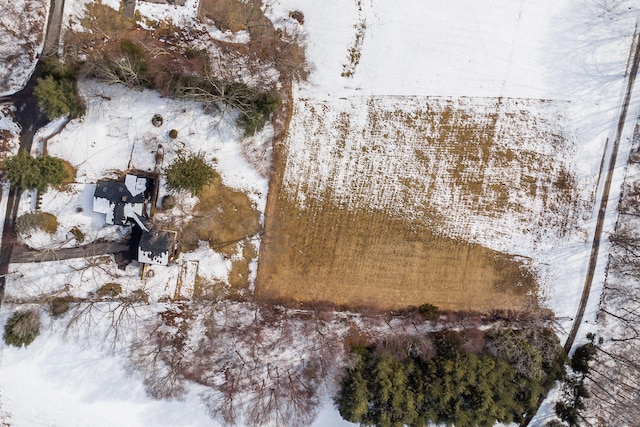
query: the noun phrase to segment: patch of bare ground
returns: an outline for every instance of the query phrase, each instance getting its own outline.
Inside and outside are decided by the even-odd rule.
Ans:
[[[338,305],[353,307],[368,306],[383,309],[390,309],[429,303],[444,309],[479,311],[487,312],[493,309],[520,310],[536,305],[535,280],[524,265],[516,260],[481,246],[436,236],[423,224],[395,219],[381,211],[350,210],[328,203],[316,203],[303,210],[283,194],[276,200],[275,217],[268,218],[260,261],[256,291],[260,298],[303,302],[330,301]]]
[[[261,0],[251,0],[247,1],[235,0],[202,0],[199,4],[199,17],[211,19],[220,30],[233,32],[254,30],[257,27],[271,26],[271,24],[261,11]]]
[[[167,217],[165,226],[179,227],[181,251],[189,251],[195,249],[200,241],[205,241],[216,251],[229,258],[236,254],[245,240],[255,235],[261,230],[260,213],[246,194],[242,192],[226,186],[218,179],[215,183],[204,188],[198,196],[199,200],[194,209],[190,212],[191,220],[185,223],[171,223],[172,218]]]

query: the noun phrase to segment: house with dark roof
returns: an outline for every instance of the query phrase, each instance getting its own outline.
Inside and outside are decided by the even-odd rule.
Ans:
[[[177,234],[175,231],[163,230],[151,230],[142,233],[138,247],[138,261],[145,264],[166,265],[170,262],[176,252],[177,246]]]
[[[106,220],[107,224],[126,225],[130,219],[136,221],[138,216],[142,218],[145,205],[149,201],[148,183],[148,179],[144,177],[140,177],[135,175],[127,174],[124,182],[101,180],[98,181],[94,194],[93,203],[93,211],[106,214]]]
[[[147,209],[150,199],[150,190],[153,184],[152,179],[130,174],[126,174],[124,182],[117,181],[101,180],[97,182],[93,200],[93,211],[106,214],[106,223],[116,225],[125,225],[132,224],[141,230],[137,251],[138,262],[145,264],[168,265],[177,251],[177,235],[176,231],[154,230]]]

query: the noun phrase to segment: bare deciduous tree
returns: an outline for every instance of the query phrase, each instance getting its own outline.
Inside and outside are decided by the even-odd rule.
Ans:
[[[585,418],[593,425],[620,425],[630,426],[640,425],[640,332],[640,181],[638,177],[638,163],[633,160],[638,157],[637,153],[632,155],[619,206],[619,214],[615,233],[610,237],[611,249],[609,268],[598,315],[598,322],[602,325],[601,336],[596,344],[597,353],[589,365],[585,380],[591,396],[586,402]],[[637,145],[638,137],[637,129],[634,138]]]

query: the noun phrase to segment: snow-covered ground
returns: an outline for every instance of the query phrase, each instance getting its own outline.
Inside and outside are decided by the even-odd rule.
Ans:
[[[119,240],[129,232],[126,228],[106,225],[104,215],[93,212],[92,206],[96,180],[117,178],[117,174],[127,170],[160,171],[181,153],[205,153],[206,160],[214,165],[224,184],[245,193],[260,212],[264,212],[269,181],[244,159],[243,151],[250,142],[261,144],[270,137],[272,131],[269,125],[253,139],[241,142],[241,131],[235,128],[233,116],[213,116],[205,113],[200,105],[163,98],[151,91],[132,91],[120,86],[109,86],[94,81],[82,82],[79,88],[87,101],[87,114],[80,120],[69,123],[60,133],[48,139],[47,148],[49,154],[70,162],[77,172],[74,183],[63,190],[51,188],[41,196],[41,210],[55,215],[59,221],[58,231],[52,236],[44,232],[35,232],[28,236],[22,236],[29,245],[37,249],[70,247],[78,244],[71,233],[72,228],[79,229],[84,235],[83,245],[98,239]],[[16,265],[7,281],[7,298],[26,298],[57,289],[64,283],[77,283],[69,278],[51,281],[47,279],[51,273],[28,265]],[[197,254],[184,254],[182,261],[200,259],[199,273],[209,280],[225,280],[231,263],[209,249],[202,247]],[[151,280],[165,284],[151,289],[166,289],[167,283],[176,282],[180,266],[157,269],[166,273],[157,275]],[[176,196],[182,202],[170,213],[175,217],[186,214],[179,208],[198,201],[184,193]],[[20,208],[23,213],[33,208],[32,192],[25,192]],[[55,122],[40,131],[36,139],[46,138],[60,124]],[[161,127],[154,127],[150,119],[156,114],[161,114],[164,121]],[[76,296],[81,297],[83,292],[92,291],[79,284]],[[168,136],[170,129],[178,130],[178,136],[175,140]],[[138,281],[136,270],[129,273],[129,280]],[[161,161],[156,164],[158,150],[164,153]],[[159,200],[168,192],[161,185]],[[152,298],[156,299],[164,294],[152,292]],[[37,276],[43,279],[43,285],[38,284]],[[30,286],[36,286],[37,290],[29,292]],[[34,151],[41,145],[36,143]]]
[[[627,8],[637,6],[635,1],[531,1],[489,0],[479,3],[466,0],[439,1],[329,0],[278,0],[265,2],[265,12],[287,31],[301,31],[308,43],[308,56],[313,70],[308,81],[295,88],[296,106],[288,148],[305,154],[304,126],[317,109],[324,109],[330,117],[347,112],[355,116],[355,134],[366,127],[366,108],[372,101],[409,115],[432,97],[457,102],[464,96],[475,108],[493,97],[523,101],[523,109],[534,119],[550,124],[548,134],[557,131],[565,135],[562,147],[551,147],[542,139],[534,150],[560,162],[576,175],[582,196],[601,193],[595,186],[606,139],[612,140],[623,89],[623,77],[636,17]],[[195,105],[163,99],[151,92],[133,92],[91,83],[82,86],[89,108],[86,118],[69,124],[63,132],[49,141],[49,153],[66,159],[78,168],[77,183],[65,194],[52,191],[43,198],[43,209],[56,213],[62,221],[60,240],[72,226],[79,226],[92,238],[97,238],[102,219],[90,213],[91,184],[119,169],[153,170],[158,143],[165,148],[165,165],[179,150],[204,151],[208,160],[214,159],[225,184],[245,191],[263,212],[268,182],[242,156],[238,130],[231,126],[232,117],[208,117]],[[90,340],[63,339],[60,323],[46,323],[48,330],[27,349],[2,348],[1,415],[14,426],[129,425],[133,426],[160,425],[188,426],[213,425],[198,395],[200,388],[191,386],[183,402],[153,401],[144,394],[139,376],[122,369],[122,354],[106,353]],[[543,281],[543,297],[559,318],[574,316],[581,289],[595,217],[579,211],[573,232],[561,237],[553,233],[545,241],[512,224],[521,224],[527,218],[515,219],[505,212],[498,223],[484,222],[485,217],[450,206],[445,196],[442,206],[467,219],[474,235],[461,235],[490,247],[531,257]],[[54,291],[71,282],[79,293],[89,291],[106,273],[118,274],[126,293],[141,287],[133,271],[118,271],[112,263],[89,267],[66,262],[59,268],[14,265],[7,284],[7,297],[16,299]],[[205,247],[186,257],[207,265],[212,279],[227,269],[221,258]],[[611,197],[617,199],[631,129],[625,127]],[[177,272],[168,269],[144,286],[155,297],[162,297],[164,284],[176,280]],[[348,425],[339,419],[327,400],[315,427]],[[155,18],[193,13],[177,7],[143,4]],[[292,184],[321,178],[291,168],[288,177]],[[329,148],[337,143],[330,127],[320,127],[318,139]],[[371,167],[384,167],[385,150],[371,152]],[[305,14],[305,24],[299,27],[287,15],[296,8]],[[604,277],[604,266],[600,263],[593,292],[597,295]],[[377,202],[365,191],[356,206],[369,206]],[[154,129],[150,118],[158,112],[164,116],[164,126]],[[598,298],[591,298],[586,320],[593,321]],[[627,120],[632,123],[638,115],[638,102],[633,101]],[[612,210],[604,230],[610,232],[616,215]],[[171,141],[167,130],[177,129],[180,137]],[[540,99],[549,100],[550,107],[540,107]],[[540,208],[531,215],[547,215]],[[349,142],[361,150],[355,138]],[[559,112],[563,119],[552,122]],[[318,157],[320,166],[328,159]],[[83,2],[66,2],[77,7]]]
[[[1,0],[0,5],[0,96],[11,94],[19,90],[24,86],[35,67],[36,62],[44,43],[44,30],[46,25],[50,2],[45,0]]]
[[[16,154],[19,146],[20,126],[15,122],[13,114],[14,107],[10,104],[0,105],[0,157],[3,158],[10,155]]]

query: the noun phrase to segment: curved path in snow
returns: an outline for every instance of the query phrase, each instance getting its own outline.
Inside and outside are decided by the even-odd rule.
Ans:
[[[573,321],[571,329],[563,348],[567,354],[571,351],[580,326],[581,326],[586,307],[590,294],[601,243],[604,222],[613,174],[615,167],[621,136],[623,131],[634,85],[640,64],[640,35],[636,29],[632,41],[627,67],[626,77],[627,81],[624,98],[618,118],[615,137],[606,172],[598,214],[589,260],[588,268],[578,309]],[[520,427],[527,427],[533,419],[536,414],[532,413],[524,420]],[[538,409],[547,396],[543,396],[537,403]]]
[[[591,287],[598,258],[599,250],[602,238],[603,225],[607,208],[612,178],[616,163],[620,140],[624,127],[635,81],[640,63],[640,35],[636,29],[632,43],[629,59],[631,66],[626,75],[627,81],[625,96],[618,119],[615,137],[610,157],[602,194],[594,236],[590,255],[588,268],[580,303],[575,317],[573,321],[572,328],[564,345],[565,352],[569,353],[574,343],[579,328],[582,322],[587,302],[589,298]]]

